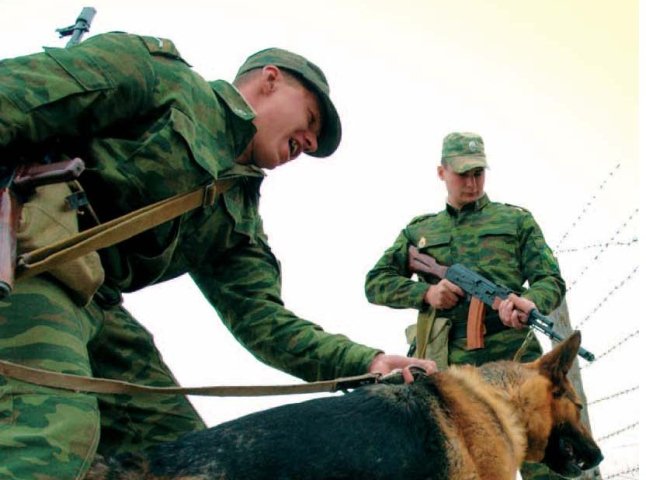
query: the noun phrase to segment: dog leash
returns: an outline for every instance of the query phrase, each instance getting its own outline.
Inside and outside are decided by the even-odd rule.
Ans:
[[[337,378],[332,380],[311,382],[302,384],[255,386],[217,386],[195,387],[157,387],[141,385],[123,381],[60,373],[18,364],[0,359],[0,375],[36,385],[78,392],[101,394],[126,394],[130,395],[145,394],[188,395],[230,397],[230,396],[245,397],[295,394],[318,393],[332,393],[356,388],[367,385],[379,383],[389,375],[371,373],[355,376]]]

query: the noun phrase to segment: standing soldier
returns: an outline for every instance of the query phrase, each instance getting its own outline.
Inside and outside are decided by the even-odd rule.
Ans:
[[[280,267],[267,242],[258,209],[263,169],[273,169],[305,153],[322,158],[333,154],[341,140],[341,125],[323,71],[305,58],[281,49],[266,49],[247,58],[232,85],[225,81],[207,82],[190,68],[170,40],[119,33],[98,35],[68,49],[48,48],[42,53],[0,61],[0,161],[33,162],[49,151],[83,158],[86,166],[73,197],[84,204],[83,191],[99,221],[103,223],[179,193],[192,192],[217,180],[229,179],[229,188],[208,203],[100,252],[100,264],[89,269],[97,290],[95,294],[85,277],[51,272],[17,281],[12,294],[0,302],[0,359],[58,372],[128,381],[151,386],[171,386],[176,384],[146,330],[123,308],[122,295],[188,273],[235,337],[261,361],[309,381],[373,372],[386,372],[415,363],[433,372],[431,361],[389,355],[330,333],[286,310],[281,299]],[[187,431],[205,427],[186,397],[112,396],[66,392],[0,377],[0,477],[21,480],[82,478],[97,450],[107,456],[176,438]],[[19,250],[38,238],[24,238]]]
[[[490,201],[484,191],[486,159],[482,137],[473,133],[451,133],[444,138],[441,163],[437,168],[438,176],[445,184],[448,195],[445,209],[438,213],[418,216],[408,224],[367,275],[365,285],[366,296],[371,303],[397,308],[419,309],[418,322],[407,329],[407,336],[417,358],[432,358],[441,370],[451,364],[481,364],[488,361],[513,358],[525,341],[521,361],[531,361],[543,354],[539,342],[526,324],[527,314],[533,307],[543,312],[550,312],[560,304],[565,293],[565,283],[561,276],[557,262],[530,212],[520,207]],[[504,285],[520,295],[511,295],[503,301],[497,312],[487,307],[484,313],[485,348],[467,349],[467,325],[469,302],[463,300],[464,292],[450,281],[418,273],[418,281],[411,280],[413,273],[409,267],[409,246],[413,246],[445,265],[459,263],[500,285]],[[523,469],[523,479],[559,478],[539,464],[526,464]]]

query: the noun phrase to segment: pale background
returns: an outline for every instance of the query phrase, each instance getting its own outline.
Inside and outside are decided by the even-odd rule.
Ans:
[[[207,79],[232,79],[240,63],[253,52],[271,45],[290,49],[307,56],[325,70],[344,126],[344,139],[335,156],[324,160],[306,157],[271,173],[263,186],[262,213],[273,250],[282,262],[284,299],[288,308],[328,329],[395,354],[407,351],[402,330],[415,319],[415,313],[368,305],[363,293],[364,276],[413,216],[442,209],[446,191],[435,175],[443,136],[457,129],[482,133],[490,163],[486,189],[492,199],[526,207],[533,212],[557,255],[570,289],[568,301],[573,326],[582,328],[584,346],[602,358],[582,371],[589,401],[605,399],[590,406],[594,432],[606,456],[602,469],[607,478],[638,478],[638,375],[642,372],[638,331],[643,312],[638,281],[638,2],[625,0],[462,0],[336,1],[317,2],[201,1],[163,2],[99,0],[87,4],[64,0],[53,2],[0,0],[0,58],[35,52],[43,46],[65,46],[53,29],[71,24],[84,5],[98,9],[90,34],[118,30],[172,38],[187,61]],[[188,278],[183,278],[127,297],[126,304],[155,335],[161,351],[183,385],[295,383],[299,380],[260,364],[234,341]],[[194,403],[210,425],[259,409],[305,398],[272,397],[261,399],[194,398]]]

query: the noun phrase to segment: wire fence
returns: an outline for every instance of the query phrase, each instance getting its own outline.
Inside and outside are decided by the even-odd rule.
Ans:
[[[588,262],[586,264],[582,270],[569,282],[568,291],[572,289],[590,268],[592,266],[597,262],[610,245],[617,243],[616,239],[618,236],[637,216],[639,209],[635,209],[626,220],[620,226],[606,243],[601,245],[602,246],[594,257]]]
[[[604,190],[614,176],[621,165],[621,163],[617,163],[614,167],[607,175],[598,187],[596,192],[592,196],[585,204],[568,229],[557,243],[556,247],[556,251],[558,251],[562,243],[568,238],[570,234],[585,216],[588,212],[591,206],[595,203],[598,198],[600,193]]]
[[[579,322],[575,325],[575,329],[579,328],[594,316],[603,306],[607,304],[608,300],[614,295],[623,287],[625,286],[627,282],[633,278],[639,269],[639,266],[636,266],[628,275],[611,289],[598,303],[592,310],[589,314],[588,314]]]
[[[599,404],[605,401],[615,399],[627,394],[635,392],[639,390],[639,386],[635,386],[630,388],[619,391],[615,393],[592,401],[588,401],[587,404],[588,407],[592,406],[596,404]]]
[[[580,368],[585,377],[585,385],[598,387],[597,398],[587,402],[594,431],[601,431],[595,437],[606,457],[601,466],[603,479],[637,479],[639,475],[639,452],[637,436],[639,427],[638,402],[639,385],[634,383],[638,363],[639,313],[639,292],[635,283],[639,273],[638,254],[639,239],[637,234],[639,208],[632,208],[626,216],[619,210],[611,218],[620,220],[616,227],[611,227],[609,236],[602,238],[610,222],[597,220],[596,214],[604,209],[604,199],[619,195],[623,186],[616,181],[621,166],[619,162],[607,173],[557,242],[555,252],[570,269],[566,278],[568,298],[575,297],[583,307],[591,303],[593,307],[578,320],[571,322],[577,330],[585,325],[588,332],[603,332],[596,337],[603,345],[594,362],[584,364]],[[588,287],[583,287],[584,279],[591,279],[595,289],[610,284],[609,288],[593,296]],[[616,385],[614,381],[623,376],[631,381],[626,385]],[[589,231],[585,230],[586,221],[594,227]],[[631,315],[616,315],[620,311],[629,311]],[[609,275],[608,265],[612,265],[613,275]],[[635,205],[626,201],[626,205]]]

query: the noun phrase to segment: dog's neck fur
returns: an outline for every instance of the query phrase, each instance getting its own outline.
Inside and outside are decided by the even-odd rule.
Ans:
[[[474,390],[474,395],[484,396],[488,397],[504,429],[514,448],[514,453],[519,467],[523,461],[540,461],[543,457],[549,433],[544,431],[536,431],[533,425],[544,423],[530,420],[537,415],[543,415],[544,412],[527,411],[533,408],[530,402],[525,398],[526,393],[522,387],[539,376],[539,372],[520,363],[508,361],[490,362],[480,367],[466,366],[451,366],[446,373],[457,380],[469,378],[473,385],[477,385],[478,389]]]
[[[480,368],[481,376],[492,385],[497,385],[501,392],[506,392],[506,396],[519,417],[524,419],[523,426],[527,440],[527,447],[524,460],[538,462],[543,460],[551,430],[544,418],[552,418],[552,413],[549,408],[551,401],[544,401],[539,397],[552,396],[553,385],[551,381],[540,372],[537,362],[529,363],[521,363],[508,361],[490,363]]]

